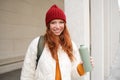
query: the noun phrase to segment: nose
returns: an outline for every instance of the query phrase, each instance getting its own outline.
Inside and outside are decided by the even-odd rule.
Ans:
[[[56,23],[56,27],[59,28],[60,27],[60,23]]]

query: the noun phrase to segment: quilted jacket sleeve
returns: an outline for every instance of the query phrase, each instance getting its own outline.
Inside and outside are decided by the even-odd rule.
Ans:
[[[37,47],[38,41],[39,38],[37,38],[33,40],[30,44],[26,53],[26,54],[23,65],[21,73],[21,80],[35,80],[35,70],[36,64],[36,60],[37,56],[36,58],[37,51]]]
[[[72,75],[71,76],[72,76],[72,80],[87,80],[85,79],[86,78],[85,75],[83,75],[81,76],[78,70],[78,68],[79,68],[79,70],[83,68],[81,68],[80,64],[82,64],[82,61],[80,56],[79,51],[77,47],[73,41],[72,44],[73,44],[73,54],[75,58],[75,60],[72,62]],[[79,67],[80,67],[80,68]],[[82,70],[81,71],[82,71]]]

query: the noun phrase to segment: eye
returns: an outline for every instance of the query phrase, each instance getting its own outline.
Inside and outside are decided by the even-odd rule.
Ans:
[[[57,22],[53,21],[51,22],[49,23],[51,24],[55,24]]]
[[[60,21],[59,23],[64,24],[64,21]]]

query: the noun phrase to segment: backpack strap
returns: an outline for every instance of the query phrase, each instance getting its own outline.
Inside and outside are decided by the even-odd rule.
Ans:
[[[37,50],[37,56],[36,63],[36,67],[35,70],[37,68],[38,62],[41,55],[43,51],[45,43],[44,36],[42,36],[44,35],[40,36],[38,43]]]

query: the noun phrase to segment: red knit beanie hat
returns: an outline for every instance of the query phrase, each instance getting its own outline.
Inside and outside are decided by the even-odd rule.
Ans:
[[[46,24],[46,25],[51,21],[55,19],[61,19],[65,21],[66,23],[66,17],[64,13],[58,6],[54,4],[55,5],[51,6],[51,8],[47,11],[46,16],[46,20],[45,18]]]

